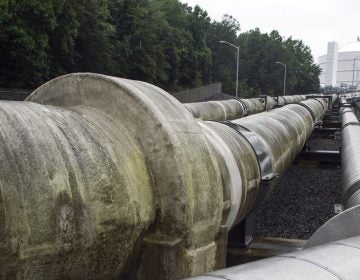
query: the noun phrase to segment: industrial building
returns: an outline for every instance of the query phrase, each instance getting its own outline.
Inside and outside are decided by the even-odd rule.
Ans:
[[[341,46],[338,46],[338,43],[334,41],[335,42],[328,42],[327,53],[319,57],[318,58],[318,63],[321,68],[320,83],[322,87],[337,87],[345,89],[349,89],[353,87],[359,88],[360,78],[360,42],[358,41],[345,44]]]

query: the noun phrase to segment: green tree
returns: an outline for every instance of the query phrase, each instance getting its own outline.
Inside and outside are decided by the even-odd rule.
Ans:
[[[287,91],[300,93],[319,90],[319,67],[314,64],[310,50],[302,41],[290,38],[284,39],[276,30],[268,34],[256,29],[240,33],[240,23],[230,15],[225,15],[221,21],[212,21],[205,10],[198,6],[191,7],[176,0],[40,0],[0,0],[0,50],[2,57],[0,68],[0,86],[34,88],[51,78],[67,73],[82,71],[100,73],[145,81],[155,84],[172,92],[187,88],[191,88],[215,81],[223,82],[224,92],[234,93],[236,78],[236,62],[234,49],[219,43],[221,39],[240,46],[240,71],[239,75],[241,95],[248,97],[263,94],[276,94],[281,92],[283,69],[274,62],[279,61],[288,64],[288,76]]]
[[[240,24],[236,19],[228,15],[224,15],[223,19],[219,22],[215,21],[212,22],[207,35],[207,44],[212,53],[212,64],[208,73],[209,81],[218,81],[223,83],[223,88],[225,92],[230,93],[234,92],[235,88],[235,83],[236,77],[235,73],[236,61],[235,57],[236,53],[234,49],[219,43],[220,40],[228,41],[235,44],[239,44],[238,33],[240,30]],[[243,53],[244,49],[240,47],[240,52]],[[239,55],[242,57],[245,55]],[[242,62],[240,62],[241,66]]]
[[[0,87],[15,87],[32,88],[40,84],[49,77],[49,53],[48,34],[54,29],[56,22],[54,11],[54,5],[53,1],[26,0],[10,1],[0,0],[0,51],[2,59],[0,65]]]
[[[80,23],[80,16],[84,7],[84,0],[80,1],[64,0],[59,0],[54,2],[54,8],[56,20],[55,26],[49,35],[49,55],[51,60],[50,69],[50,76],[55,77],[67,73],[77,71],[77,66],[78,54],[76,51],[75,46],[79,31]]]
[[[86,0],[83,5],[81,14],[77,14],[80,22],[77,37],[75,43],[75,47],[77,62],[77,71],[84,71],[96,72],[106,74],[111,74],[116,64],[113,59],[113,45],[111,40],[114,35],[114,29],[109,20],[109,5],[108,0]]]

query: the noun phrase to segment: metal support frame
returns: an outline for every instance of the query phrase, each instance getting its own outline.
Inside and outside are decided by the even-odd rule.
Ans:
[[[340,129],[341,127],[341,121],[337,120],[324,120],[322,124],[322,127],[325,128],[336,128]]]
[[[260,95],[259,97],[264,100],[264,111],[267,111],[268,97],[269,96],[264,95]]]
[[[322,163],[341,164],[341,155],[340,151],[317,150],[316,150],[306,150],[299,153],[294,162],[296,163],[302,161],[317,161],[320,163]]]
[[[315,127],[312,134],[312,138],[336,138],[337,134],[338,134],[342,131],[341,130],[340,128],[317,127]]]

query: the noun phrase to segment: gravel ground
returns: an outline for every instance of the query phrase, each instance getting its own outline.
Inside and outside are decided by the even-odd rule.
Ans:
[[[307,146],[311,146],[311,150],[334,150],[338,151],[341,144],[341,143],[340,139],[324,139],[314,138],[310,138],[307,142]]]
[[[303,239],[307,239],[311,236],[313,232],[334,215],[334,203],[341,203],[341,171],[339,166],[329,165],[318,165],[314,164],[310,166],[293,165],[284,175],[280,183],[271,194],[269,199],[262,204],[258,210],[254,213],[255,225],[253,231],[255,235],[275,237]],[[339,140],[317,139],[311,139],[309,143],[313,149],[332,150],[337,150],[339,147]]]

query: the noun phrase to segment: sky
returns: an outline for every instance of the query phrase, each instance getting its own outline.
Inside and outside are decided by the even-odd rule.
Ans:
[[[211,18],[219,21],[225,13],[234,16],[239,22],[242,32],[259,27],[261,32],[268,33],[274,30],[279,31],[280,35],[287,38],[291,36],[295,39],[300,39],[311,48],[315,63],[317,61],[317,57],[326,53],[327,49],[327,42],[332,41],[337,41],[340,47],[346,44],[340,51],[351,50],[355,48],[360,51],[360,43],[348,44],[350,42],[355,42],[360,34],[360,0],[299,0],[297,1],[291,0],[205,0],[179,0],[184,3],[187,3],[191,6],[199,5],[202,9],[206,10]]]

